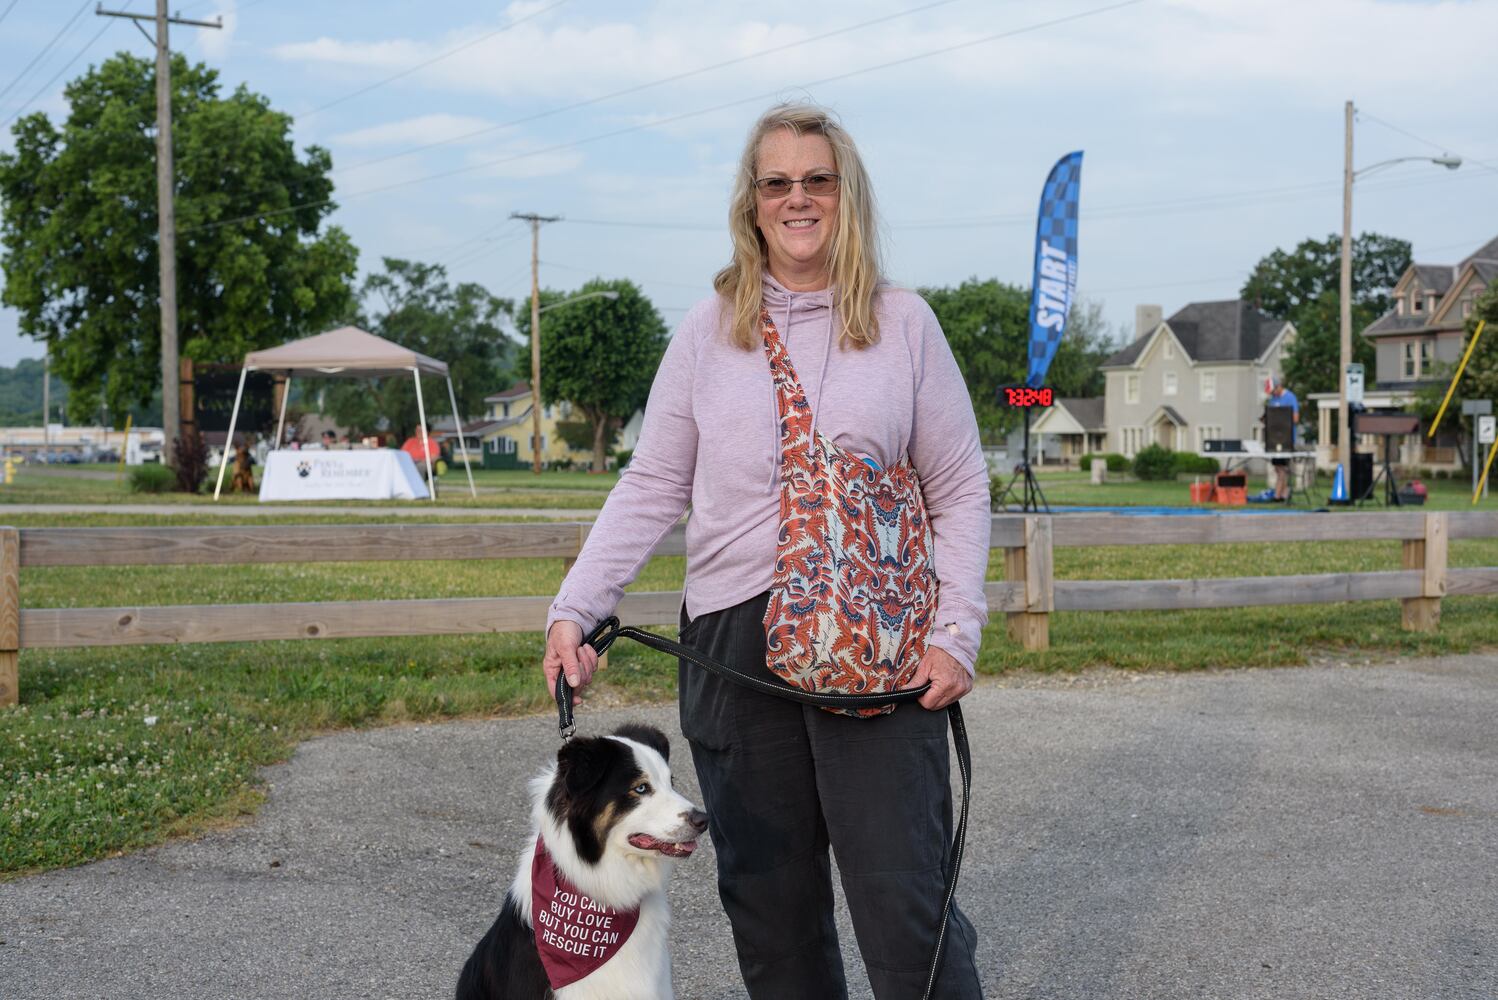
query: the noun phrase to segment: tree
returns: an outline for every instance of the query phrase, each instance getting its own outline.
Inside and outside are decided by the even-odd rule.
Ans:
[[[49,343],[55,371],[70,387],[69,414],[79,420],[98,414],[101,395],[115,415],[149,402],[160,387],[159,273],[156,246],[154,62],[121,53],[66,86],[69,115],[59,130],[42,112],[28,115],[14,124],[15,153],[0,155],[4,288],[0,301],[19,309],[21,332]],[[332,209],[329,153],[311,146],[300,160],[290,140],[291,119],[243,87],[222,98],[215,71],[172,57],[180,354],[200,362],[237,363],[247,351],[322,330],[348,311],[356,252],[343,231],[333,226],[318,235],[320,221]]]
[[[1333,234],[1324,240],[1305,239],[1292,251],[1275,250],[1257,263],[1239,294],[1269,316],[1288,320],[1296,327],[1296,337],[1286,351],[1284,366],[1287,380],[1302,398],[1310,392],[1336,392],[1340,384],[1340,287],[1341,237]],[[1352,242],[1352,304],[1353,362],[1362,363],[1370,373],[1374,368],[1374,348],[1359,332],[1390,309],[1392,289],[1411,262],[1410,242],[1366,232]]]
[[[620,426],[645,405],[653,378],[667,344],[667,327],[659,313],[634,283],[626,280],[593,279],[571,294],[545,290],[540,301],[544,305],[595,292],[616,291],[619,298],[612,300],[601,296],[562,306],[546,314],[541,325],[541,394],[544,405],[567,401],[582,412],[592,426],[593,471],[605,470],[609,443]],[[517,310],[516,325],[524,341],[530,337],[530,311],[522,307]],[[520,366],[528,377],[528,364]]]
[[[484,397],[498,386],[513,346],[500,325],[511,309],[511,302],[494,296],[476,282],[449,286],[444,267],[393,258],[383,258],[384,272],[368,275],[359,292],[360,302],[374,301],[377,307],[372,314],[355,313],[354,322],[399,345],[448,363],[460,416],[482,413]],[[419,413],[412,377],[394,376],[377,380],[372,389],[368,382],[342,382],[331,385],[325,395],[326,407],[335,420],[361,434],[371,434],[387,425],[401,440],[419,431]],[[429,419],[448,408],[445,382],[428,376],[423,381],[423,399]]]
[[[1028,374],[1029,291],[1023,287],[974,277],[955,288],[924,288],[919,290],[934,312],[953,351],[970,393],[983,439],[992,442],[1001,439],[1021,418],[1015,411],[998,405],[996,393],[1001,385],[1022,383]],[[1098,365],[1111,353],[1099,304],[1079,301],[1073,304],[1062,341],[1048,372],[1047,383],[1062,396],[1079,397],[1101,395],[1104,381]]]

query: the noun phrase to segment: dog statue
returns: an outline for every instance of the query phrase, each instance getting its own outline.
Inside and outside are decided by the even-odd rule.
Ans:
[[[672,789],[667,738],[657,728],[628,724],[609,736],[571,739],[558,751],[556,764],[531,781],[534,832],[521,852],[518,868],[498,918],[467,960],[457,984],[457,1000],[650,1000],[673,998],[668,940],[669,908],[665,890],[673,859],[690,856],[707,824],[706,813]]]

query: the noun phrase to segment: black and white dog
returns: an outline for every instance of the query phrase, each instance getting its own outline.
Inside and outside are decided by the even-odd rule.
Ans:
[[[673,997],[668,939],[669,912],[665,889],[674,858],[690,856],[707,824],[706,814],[673,789],[668,765],[669,743],[659,729],[627,724],[611,736],[572,739],[559,750],[556,762],[531,782],[535,834],[522,852],[517,872],[498,918],[465,964],[457,984],[457,1000],[661,1000]]]

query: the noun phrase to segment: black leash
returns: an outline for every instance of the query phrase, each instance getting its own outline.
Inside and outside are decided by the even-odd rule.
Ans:
[[[688,661],[742,686],[791,701],[823,708],[864,709],[916,701],[930,688],[929,682],[919,687],[881,693],[853,694],[809,692],[783,683],[776,683],[746,675],[702,654],[693,648],[633,626],[621,626],[617,617],[611,616],[599,623],[583,642],[602,656],[617,638],[627,637],[656,650]],[[941,921],[923,1000],[930,1000],[941,965],[947,939],[951,911],[965,845],[971,778],[970,750],[962,712],[957,701],[947,707],[962,783],[963,801],[953,837],[950,869],[945,887]],[[559,671],[555,690],[561,738],[565,741],[572,737],[576,729],[572,701],[573,688]]]

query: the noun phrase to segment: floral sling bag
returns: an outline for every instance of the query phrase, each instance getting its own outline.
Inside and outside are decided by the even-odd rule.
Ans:
[[[917,475],[907,458],[886,470],[813,431],[812,411],[768,310],[761,313],[762,333],[774,383],[780,420],[780,518],[773,581],[765,619],[768,667],[789,684],[812,692],[883,693],[907,686],[926,650],[936,608],[938,584],[932,563],[933,538]],[[879,709],[826,709],[864,717],[893,712],[894,703]]]

